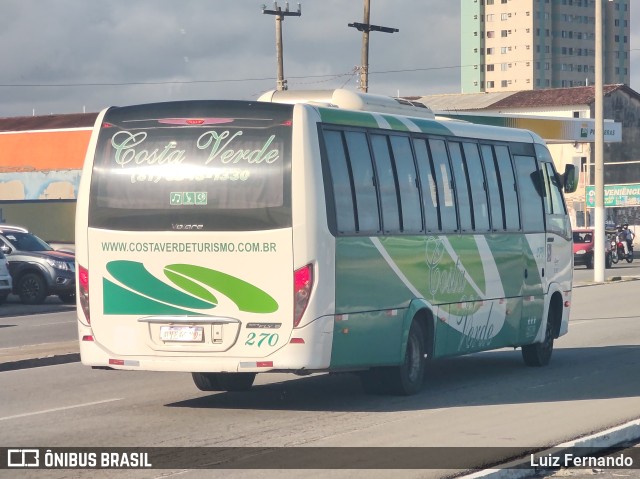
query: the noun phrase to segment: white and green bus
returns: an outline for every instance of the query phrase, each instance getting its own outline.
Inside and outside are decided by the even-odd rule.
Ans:
[[[249,389],[260,372],[356,372],[367,392],[411,395],[421,389],[427,360],[507,347],[521,347],[525,364],[536,367],[549,363],[555,338],[567,333],[572,283],[572,232],[562,192],[575,190],[575,169],[557,174],[543,141],[531,132],[435,118],[429,108],[390,98],[338,90],[330,92],[269,92],[256,101],[183,101],[110,108],[100,113],[90,141],[78,194],[76,229],[78,324],[82,363],[99,368],[191,372],[196,386],[204,391]]]

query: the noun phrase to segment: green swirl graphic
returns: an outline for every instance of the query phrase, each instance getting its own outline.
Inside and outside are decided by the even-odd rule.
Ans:
[[[174,272],[208,285],[231,299],[238,307],[241,311],[257,313],[268,313],[275,312],[278,308],[277,302],[267,293],[251,284],[233,276],[214,270],[205,267],[186,264],[176,264],[165,267],[165,272]],[[189,292],[196,294],[193,290]]]
[[[107,279],[103,279],[104,314],[195,314],[184,307],[199,310],[212,310],[218,303],[218,299],[206,286],[217,291],[234,302],[241,311],[256,313],[270,313],[278,310],[278,305],[274,298],[259,288],[236,277],[204,267],[186,264],[177,264],[169,265],[164,268],[164,274],[177,288],[172,287],[151,274],[142,263],[125,260],[120,260],[107,263],[107,270],[113,278],[126,287],[121,286]]]

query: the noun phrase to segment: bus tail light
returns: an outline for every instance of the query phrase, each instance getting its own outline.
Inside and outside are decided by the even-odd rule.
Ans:
[[[310,263],[294,272],[294,327],[298,326],[306,309],[313,285],[313,268]]]
[[[89,276],[88,269],[78,265],[78,272],[79,294],[79,301],[83,312],[85,316],[88,323],[90,324],[89,294]]]

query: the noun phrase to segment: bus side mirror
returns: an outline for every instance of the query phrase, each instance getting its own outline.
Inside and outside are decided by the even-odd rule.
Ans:
[[[563,188],[565,193],[572,193],[576,191],[578,184],[578,176],[576,168],[573,164],[566,164],[564,173],[562,176],[562,180]]]

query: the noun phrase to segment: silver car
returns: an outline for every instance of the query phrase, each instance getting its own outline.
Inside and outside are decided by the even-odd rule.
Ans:
[[[12,290],[12,279],[9,272],[8,267],[8,262],[3,252],[0,250],[0,305],[5,301]]]

